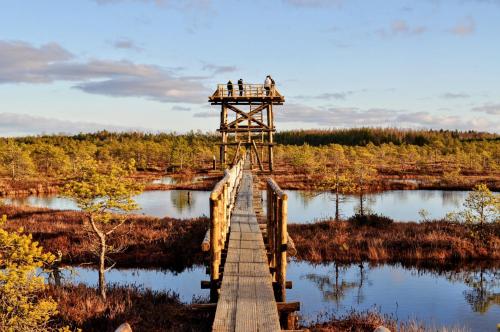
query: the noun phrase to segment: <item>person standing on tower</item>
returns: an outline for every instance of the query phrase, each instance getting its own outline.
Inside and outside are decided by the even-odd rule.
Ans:
[[[266,92],[266,96],[269,96],[270,91],[272,83],[272,81],[270,75],[267,75],[264,83],[264,87]]]
[[[243,81],[241,78],[238,80],[239,96],[243,96]]]
[[[230,79],[227,83],[228,96],[233,96],[233,84],[231,80]]]

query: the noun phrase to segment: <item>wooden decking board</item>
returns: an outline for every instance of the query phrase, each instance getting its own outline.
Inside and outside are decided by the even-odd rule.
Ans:
[[[256,294],[255,279],[251,277],[240,276],[239,279],[238,289],[237,304],[236,318],[235,331],[246,331],[250,332],[257,331],[257,323],[255,318],[257,313],[256,302]]]
[[[252,177],[250,171],[244,171],[242,180],[231,219],[231,228],[229,236],[228,249],[217,308],[212,331],[222,332],[231,331],[267,331],[280,331],[279,317],[273,291],[272,282],[264,244],[261,233],[253,207],[253,191]]]
[[[223,279],[221,290],[217,306],[217,314],[214,320],[213,327],[213,331],[220,332],[225,332],[234,331],[234,329],[236,318],[236,296],[238,289],[238,276],[228,276]]]

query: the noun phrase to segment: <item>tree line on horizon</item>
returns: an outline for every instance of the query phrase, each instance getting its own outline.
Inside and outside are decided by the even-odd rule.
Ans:
[[[300,170],[306,166],[311,170],[314,163],[325,166],[332,165],[337,154],[330,152],[341,147],[351,161],[365,162],[365,156],[371,156],[371,164],[380,171],[385,173],[396,171],[400,174],[408,171],[450,174],[456,177],[462,174],[499,171],[500,159],[500,136],[492,133],[420,130],[407,130],[387,128],[356,128],[332,130],[302,130],[277,132],[276,137],[277,144],[275,156],[277,164],[290,165]],[[19,180],[32,177],[45,178],[71,178],[80,171],[81,166],[88,160],[111,164],[125,164],[134,159],[136,171],[152,170],[157,171],[173,170],[178,171],[193,170],[210,167],[213,157],[218,155],[218,144],[220,137],[214,133],[191,132],[186,134],[153,134],[133,132],[128,133],[101,132],[69,136],[61,135],[50,135],[7,138],[0,138],[0,174],[13,180]]]
[[[352,146],[364,146],[370,144],[376,145],[387,144],[402,145],[404,144],[422,146],[431,144],[437,141],[443,141],[456,140],[465,141],[488,140],[500,141],[500,135],[492,133],[472,131],[444,130],[402,129],[398,128],[379,128],[362,127],[358,128],[334,129],[316,129],[279,131],[275,136],[275,141],[280,144],[287,145],[301,145],[306,144],[314,146],[319,146],[332,144],[336,144]]]

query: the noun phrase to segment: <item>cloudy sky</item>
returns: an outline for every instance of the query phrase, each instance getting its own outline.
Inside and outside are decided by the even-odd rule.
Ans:
[[[286,96],[286,104],[277,110],[277,129],[382,126],[464,129],[500,132],[500,0],[262,0],[242,1],[190,0],[74,0],[0,1],[0,136],[10,135],[89,131],[100,129],[164,131],[213,130],[218,126],[217,109],[208,105],[207,98],[219,83],[242,78],[249,83],[261,83],[268,73],[275,78],[279,91]]]

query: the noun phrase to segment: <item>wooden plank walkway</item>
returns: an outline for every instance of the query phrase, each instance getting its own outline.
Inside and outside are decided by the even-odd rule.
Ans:
[[[221,287],[212,331],[239,331],[243,332],[262,331],[280,331],[279,316],[273,290],[272,283],[264,241],[257,220],[253,205],[253,180],[251,171],[244,170],[234,209],[232,213],[227,255],[224,267]]]

